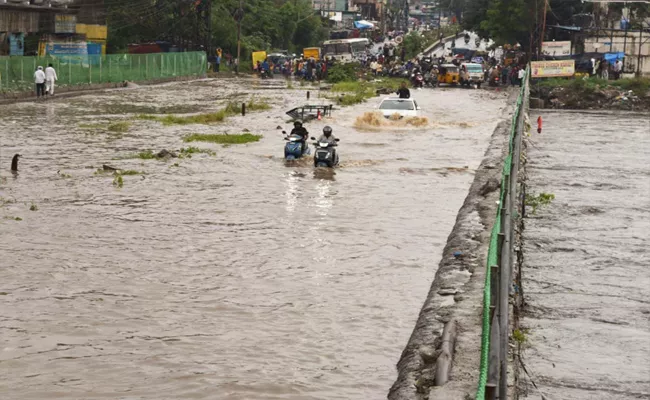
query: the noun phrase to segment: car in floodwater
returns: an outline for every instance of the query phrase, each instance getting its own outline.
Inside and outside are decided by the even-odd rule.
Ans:
[[[379,110],[385,118],[392,118],[396,115],[399,115],[399,118],[408,117],[415,117],[420,115],[420,108],[415,99],[411,98],[406,99],[394,97],[388,97],[383,100],[378,107]]]

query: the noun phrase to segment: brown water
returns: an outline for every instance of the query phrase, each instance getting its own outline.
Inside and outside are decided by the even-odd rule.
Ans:
[[[395,364],[410,333],[441,256],[441,252],[506,99],[473,90],[415,91],[414,95],[433,127],[359,132],[352,127],[356,118],[376,105],[380,99],[334,112],[333,119],[307,125],[313,134],[329,123],[340,140],[341,169],[316,173],[308,162],[286,167],[282,159],[284,142],[277,125],[289,128],[284,111],[304,103],[305,89],[279,90],[281,82],[229,81],[210,80],[115,91],[41,103],[24,103],[0,108],[1,205],[0,210],[0,398],[5,399],[383,399],[395,376]],[[163,126],[158,122],[134,120],[129,132],[119,135],[78,126],[132,118],[132,113],[166,111],[182,106],[184,111],[215,111],[224,100],[254,96],[269,98],[275,108],[215,125]],[[182,136],[189,133],[239,133],[243,128],[265,136],[259,143],[226,147],[201,143],[192,145],[216,150],[216,156],[199,154],[184,160],[114,160],[137,151],[183,148]],[[125,176],[122,189],[112,186],[112,177],[93,174],[103,164],[146,172],[144,176]],[[9,172],[10,158],[15,152],[23,155],[18,176]]]
[[[527,337],[522,358],[526,364],[528,375],[523,376],[526,399],[627,400],[650,398],[650,302],[648,298],[650,283],[649,258],[650,219],[650,114],[579,112],[556,111],[541,113],[544,123],[543,134],[533,133],[527,157],[528,194],[553,193],[556,199],[525,220],[522,284],[526,307],[522,324]]]

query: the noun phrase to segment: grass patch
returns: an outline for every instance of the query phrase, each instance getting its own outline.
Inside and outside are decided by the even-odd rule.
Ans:
[[[34,203],[32,202],[29,209],[31,211],[38,211],[38,206]]]
[[[614,87],[623,90],[631,90],[636,94],[643,94],[650,90],[650,78],[630,78],[615,80],[607,80],[594,77],[592,78],[568,78],[557,78],[545,79],[538,82],[536,86],[543,88],[545,87],[550,88],[561,87],[583,92],[592,93],[597,90],[609,87]]]
[[[197,141],[214,143],[221,144],[241,144],[259,141],[262,137],[262,135],[258,135],[247,133],[230,135],[226,134],[194,134],[184,137],[184,142],[193,142]]]
[[[127,121],[122,121],[120,122],[116,122],[112,123],[107,126],[107,129],[112,132],[121,133],[127,132],[131,125],[131,123]]]
[[[132,158],[137,158],[145,160],[156,159],[158,158],[156,154],[154,154],[152,150],[147,150],[138,153],[133,157],[129,157]]]
[[[527,336],[525,331],[518,329],[516,329],[513,333],[513,338],[517,343],[521,345],[524,344],[527,340]]]
[[[187,148],[181,148],[179,152],[179,158],[191,158],[193,154],[201,154],[199,153],[207,154],[211,156],[215,156],[216,154],[217,153],[213,151],[208,149],[202,149],[197,147],[191,146]]]
[[[221,109],[215,112],[198,114],[189,116],[181,116],[171,115],[159,116],[147,114],[140,114],[135,118],[142,120],[151,120],[161,122],[166,125],[209,124],[223,122],[229,116],[237,115],[241,113],[241,102],[230,101]],[[246,112],[270,110],[271,106],[265,101],[251,99],[246,104]]]
[[[408,82],[402,79],[390,78],[386,79],[368,82],[369,81],[343,81],[335,83],[330,90],[336,93],[346,93],[341,96],[335,97],[330,97],[330,99],[336,100],[337,104],[343,106],[348,106],[364,102],[368,99],[376,96],[379,89],[388,89],[391,91],[396,91],[403,82]]]

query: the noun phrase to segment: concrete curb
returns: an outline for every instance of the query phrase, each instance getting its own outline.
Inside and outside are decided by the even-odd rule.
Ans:
[[[443,256],[411,337],[397,365],[398,377],[387,396],[389,400],[457,399],[461,400],[474,399],[478,380],[481,346],[482,320],[482,306],[486,259],[491,230],[495,220],[503,162],[506,156],[511,117],[504,116],[504,121],[498,124],[492,136],[489,147],[479,168],[444,249]],[[443,328],[452,320],[456,321],[457,334],[449,382],[439,387],[435,386],[436,364],[443,351]],[[504,113],[512,115],[518,92],[512,91],[509,100],[509,104]],[[452,255],[458,250],[463,254],[457,258]]]

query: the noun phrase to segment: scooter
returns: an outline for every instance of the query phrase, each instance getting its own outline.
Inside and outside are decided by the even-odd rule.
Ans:
[[[494,87],[498,87],[500,84],[500,78],[498,77],[491,77],[489,80],[489,86]]]
[[[285,160],[290,161],[298,159],[305,155],[310,154],[310,150],[308,146],[304,143],[303,139],[300,135],[292,134],[294,135],[289,135],[284,138],[287,142],[284,149]],[[281,131],[286,135],[286,131]]]
[[[422,74],[418,72],[417,74],[412,75],[411,79],[414,87],[417,88],[423,88],[424,86],[424,79]]]
[[[333,168],[338,165],[339,161],[338,153],[334,149],[338,144],[331,144],[327,142],[315,142],[314,166],[317,167]],[[312,140],[317,140],[313,137],[311,137]],[[337,143],[340,139],[335,139]]]

